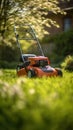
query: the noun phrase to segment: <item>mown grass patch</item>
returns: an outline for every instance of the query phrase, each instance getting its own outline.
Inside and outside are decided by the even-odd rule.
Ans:
[[[14,70],[0,70],[0,129],[3,130],[45,130],[43,129],[48,130],[73,130],[73,73],[65,72],[64,70],[64,74],[62,78],[58,77],[46,78],[35,78],[31,79],[24,77],[18,78],[16,75],[16,71]]]

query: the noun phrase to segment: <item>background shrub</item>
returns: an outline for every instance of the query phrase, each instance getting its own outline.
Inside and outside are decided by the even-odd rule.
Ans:
[[[10,69],[16,69],[18,62],[12,62],[4,61],[0,61],[0,68],[7,69],[7,68]]]
[[[45,48],[49,51],[47,51],[47,56],[51,58],[49,59],[52,59],[52,62],[55,63],[59,63],[64,62],[62,61],[66,58],[65,57],[69,55],[73,55],[73,30],[68,30],[70,31],[65,32],[52,36],[45,36],[41,41],[41,45],[43,42],[45,46],[45,43],[47,43],[47,47]],[[52,44],[52,50],[50,47]],[[51,52],[51,53],[48,52],[52,51]]]
[[[18,61],[19,55],[19,51],[16,47],[16,46],[13,47],[4,43],[5,44],[1,44],[0,47],[0,60],[3,61],[11,62]]]
[[[73,71],[73,56],[70,56],[70,55],[66,57],[64,61],[61,65],[64,69],[71,71]]]
[[[57,59],[57,61],[63,61],[65,57],[69,55],[73,55],[73,30],[69,30],[71,31],[68,31],[58,35],[54,38],[54,42],[55,46],[54,53],[55,59]]]

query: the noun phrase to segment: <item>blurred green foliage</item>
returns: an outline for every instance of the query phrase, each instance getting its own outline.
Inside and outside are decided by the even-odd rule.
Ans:
[[[47,43],[48,45],[47,44],[48,50],[48,54],[47,52],[48,57],[50,57],[50,59],[53,59],[53,62],[58,63],[64,62],[62,61],[64,60],[66,56],[71,55],[73,55],[73,29],[69,30],[70,31],[60,33],[53,36],[46,36],[48,37],[45,36],[41,41],[41,43],[45,43],[43,44]],[[52,51],[51,56],[49,53],[50,49],[49,51],[50,45],[51,43],[53,47],[54,47]]]
[[[69,71],[73,71],[73,56],[70,55],[66,57],[64,61],[61,65],[64,69]]]
[[[19,78],[16,76],[16,72],[13,70],[0,70],[0,129],[3,130],[46,130],[73,130],[73,73],[65,72],[64,70],[64,74],[63,78],[57,77],[47,78],[43,77],[42,79],[34,78],[36,79],[31,79],[24,77]]]
[[[54,52],[55,56],[55,59],[57,59],[57,61],[63,61],[65,57],[69,55],[73,55],[73,30],[70,30],[66,32],[61,33],[63,34],[59,34],[54,38],[55,48]]]
[[[14,62],[18,60],[19,54],[19,52],[16,46],[12,45],[13,46],[7,45],[7,42],[6,44],[4,43],[0,45],[0,61]]]

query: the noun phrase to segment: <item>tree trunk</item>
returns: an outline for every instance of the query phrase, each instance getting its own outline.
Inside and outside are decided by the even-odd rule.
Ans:
[[[0,0],[0,33],[3,38],[4,38],[4,34],[6,29],[4,28],[6,28],[6,24],[8,15],[7,11],[9,6],[9,0]]]

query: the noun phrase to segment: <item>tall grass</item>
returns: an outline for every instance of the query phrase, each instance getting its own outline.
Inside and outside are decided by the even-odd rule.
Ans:
[[[46,78],[45,77],[41,78],[30,79],[25,77],[18,78],[16,75],[16,72],[13,70],[0,70],[0,129],[3,130],[47,130],[73,130],[73,73],[65,72],[64,70],[64,75],[62,78],[58,77]]]

